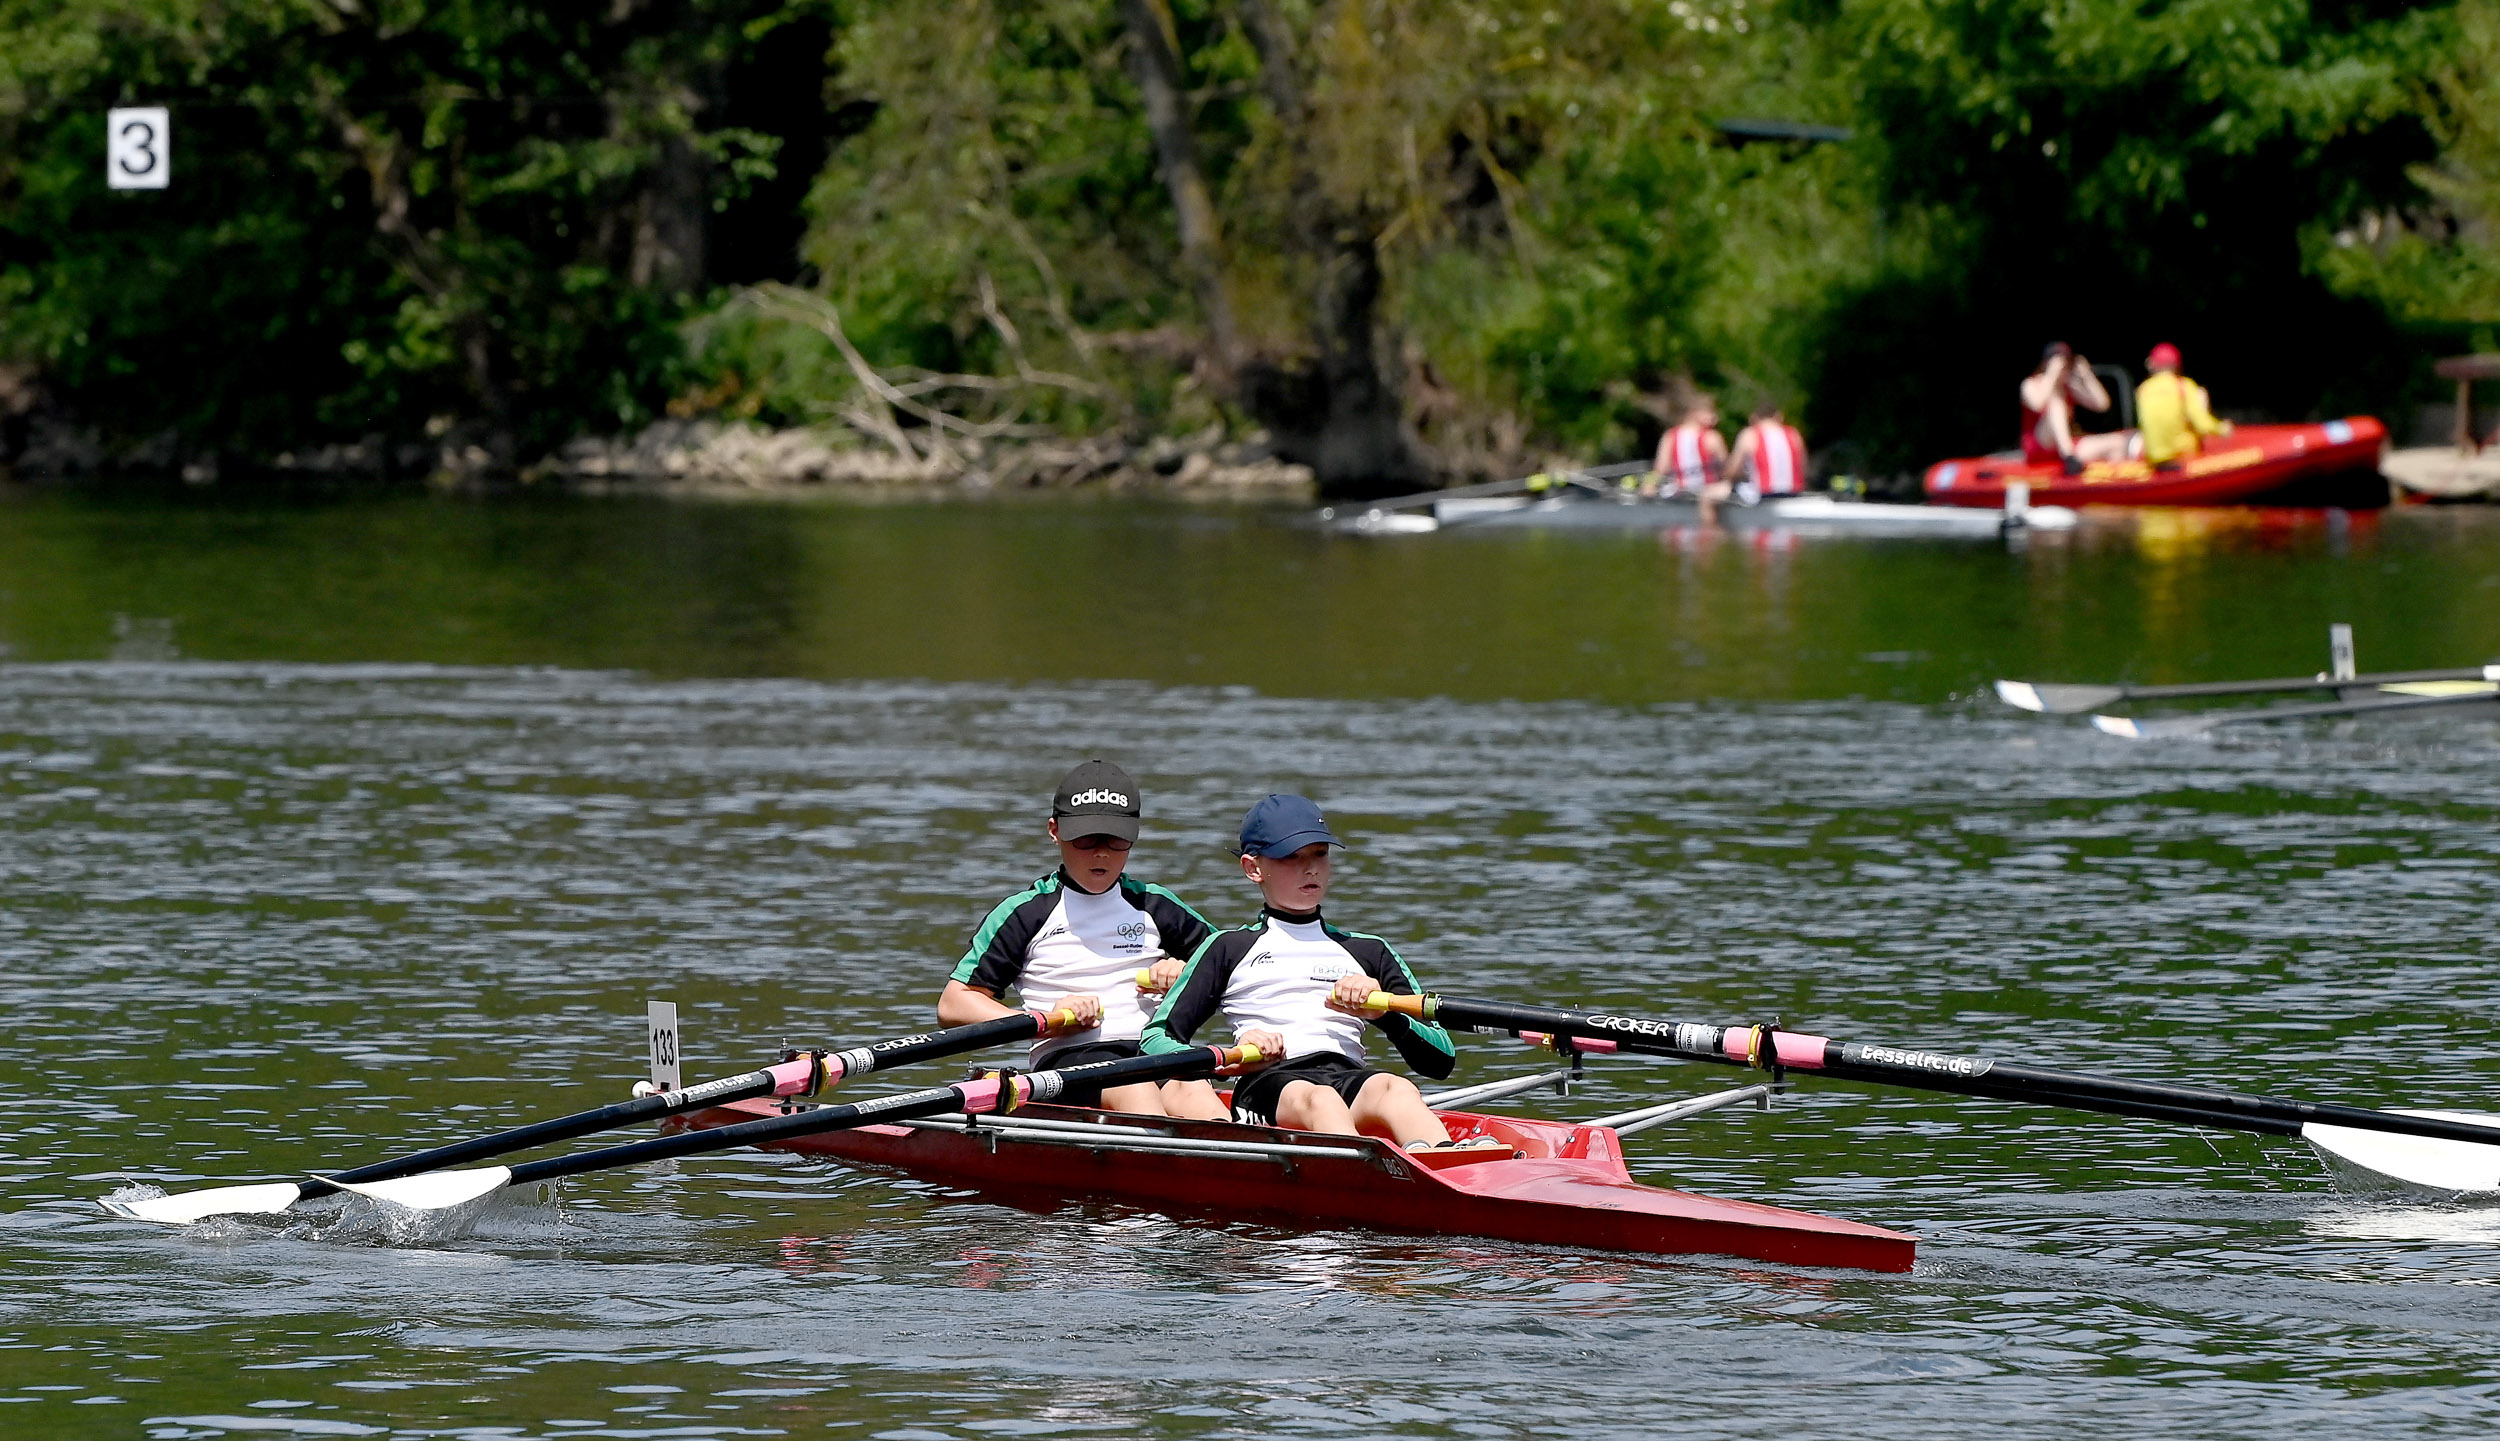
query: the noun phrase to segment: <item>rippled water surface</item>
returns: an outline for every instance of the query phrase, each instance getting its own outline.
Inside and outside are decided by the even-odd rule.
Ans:
[[[1439,989],[1736,1021],[2338,1100],[2499,1108],[2500,725],[2468,718],[2133,745],[1980,700],[1989,676],[2196,678],[2315,669],[2328,619],[2360,625],[2365,666],[2450,665],[2500,655],[2500,529],[2473,515],[2114,522],[2028,546],[1812,543],[1770,550],[1687,537],[1332,539],[1257,514],[1082,508],[274,505],[18,496],[0,504],[0,1017],[0,1436],[1512,1436],[2485,1435],[2500,1416],[2500,1213],[2340,1195],[2298,1143],[1808,1082],[1770,1113],[1723,1112],[1629,1142],[1644,1179],[1886,1224],[1923,1238],[1909,1277],[1185,1222],[1108,1207],[1035,1216],[885,1176],[754,1153],[577,1180],[455,1237],[396,1234],[366,1211],[170,1231],[106,1217],[93,1202],[128,1183],[289,1178],[617,1098],[639,1071],[645,998],[681,1003],[694,1075],[741,1071],[788,1042],[857,1041],[915,1028],[978,912],[1049,864],[1039,831],[1049,781],[1085,750],[1122,757],[1144,780],[1151,822],[1134,864],[1226,921],[1252,908],[1222,845],[1244,804],[1274,787],[1318,794],[1354,840],[1331,911],[1392,938]],[[1729,1083],[1729,1072],[1634,1063],[1518,1110],[1588,1116]],[[1528,1052],[1469,1037],[1461,1081],[1527,1070]]]

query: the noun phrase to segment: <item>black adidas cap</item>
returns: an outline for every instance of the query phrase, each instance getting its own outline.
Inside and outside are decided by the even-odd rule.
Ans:
[[[1119,766],[1102,760],[1088,760],[1072,768],[1061,780],[1053,797],[1052,816],[1059,822],[1058,833],[1061,839],[1071,841],[1093,835],[1105,835],[1134,842],[1140,834],[1140,794],[1134,779]]]

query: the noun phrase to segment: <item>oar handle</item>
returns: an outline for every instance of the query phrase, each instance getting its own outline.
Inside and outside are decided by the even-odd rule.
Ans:
[[[1383,990],[1374,990],[1362,1003],[1364,1009],[1382,1014],[1398,1014],[1421,1020],[1434,1020],[1437,1010],[1437,998],[1429,995],[1393,993]]]

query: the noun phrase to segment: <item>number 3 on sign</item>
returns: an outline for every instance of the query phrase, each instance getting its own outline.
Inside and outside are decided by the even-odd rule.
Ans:
[[[169,111],[163,107],[112,108],[108,113],[107,175],[109,189],[163,189],[169,186],[170,168]]]

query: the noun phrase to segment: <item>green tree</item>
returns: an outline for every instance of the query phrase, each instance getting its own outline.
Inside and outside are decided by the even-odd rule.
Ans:
[[[2150,7],[2127,0],[2077,0],[2051,7],[2024,0],[1840,0],[1822,13],[1822,41],[1858,58],[1850,67],[1866,159],[1886,221],[1882,270],[1830,301],[1816,348],[1810,423],[1819,433],[1851,435],[1887,465],[1904,466],[2012,438],[2015,382],[2052,338],[2133,367],[2154,341],[2176,342],[2223,407],[2292,417],[2396,402],[2409,372],[2406,341],[2379,306],[2336,293],[2312,264],[2303,238],[2421,197],[2407,170],[2434,152],[2410,83],[2448,43],[2449,11],[2366,4],[2309,6],[2304,0],[2190,0]]]
[[[582,430],[629,425],[664,400],[678,368],[675,321],[707,282],[706,234],[715,208],[772,171],[783,137],[725,123],[728,80],[764,48],[811,32],[820,58],[830,30],[809,8],[752,0],[489,4],[411,0],[270,0],[216,7],[175,0],[20,0],[0,7],[0,356],[35,362],[78,417],[125,441],[172,432],[186,448],[249,456],[372,433],[406,439],[453,420],[507,461]],[[102,111],[119,103],[167,104],[173,110],[174,182],[165,192],[110,193],[101,182]]]

